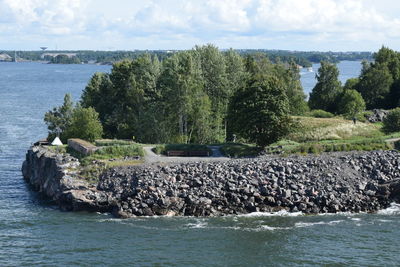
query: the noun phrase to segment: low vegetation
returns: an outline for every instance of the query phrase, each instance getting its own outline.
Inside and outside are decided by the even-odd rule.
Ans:
[[[234,143],[226,143],[221,146],[220,149],[221,152],[224,156],[236,158],[253,156],[257,156],[263,149],[260,148],[255,145],[250,144]]]
[[[382,128],[385,133],[390,133],[399,132],[400,130],[400,108],[396,108],[389,112],[386,118],[384,119],[383,124],[383,128]]]
[[[153,150],[156,154],[165,155],[167,154],[167,151],[183,151],[187,152],[192,151],[208,151],[211,155],[212,151],[206,146],[208,145],[194,144],[162,144],[155,146]]]
[[[353,121],[344,119],[340,117],[330,118],[295,117],[294,118],[297,122],[297,130],[288,135],[287,139],[297,142],[305,142],[327,140],[340,140],[349,139],[370,138],[382,136],[381,125],[377,124],[358,122],[354,125]]]

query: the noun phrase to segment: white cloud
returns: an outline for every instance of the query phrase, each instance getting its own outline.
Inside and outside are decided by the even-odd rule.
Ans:
[[[391,0],[381,0],[383,3],[370,0],[186,0],[133,1],[124,0],[0,0],[0,30],[3,36],[15,39],[13,44],[23,37],[35,36],[31,41],[43,40],[52,41],[56,39],[69,44],[75,49],[86,48],[98,48],[93,45],[127,49],[132,49],[132,42],[135,42],[136,48],[188,48],[199,43],[212,42],[224,47],[242,47],[267,48],[341,50],[375,49],[377,45],[385,44],[400,50],[400,18],[400,4],[393,0],[393,7],[387,7]],[[6,45],[5,41],[0,36],[0,45]],[[399,12],[393,12],[396,8]]]

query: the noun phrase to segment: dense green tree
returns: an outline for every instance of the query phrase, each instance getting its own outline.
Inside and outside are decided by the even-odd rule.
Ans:
[[[277,141],[288,133],[291,125],[291,121],[289,115],[289,102],[285,92],[284,84],[277,77],[265,75],[266,76],[260,76],[256,79],[249,80],[245,87],[235,93],[230,106],[230,125],[235,133],[251,142],[255,142],[258,146],[263,147]]]
[[[64,97],[64,101],[62,105],[58,107],[55,107],[51,110],[45,113],[44,120],[49,130],[48,135],[48,140],[52,141],[58,134],[60,138],[63,142],[66,142],[67,138],[65,134],[66,129],[70,126],[73,112],[74,108],[74,105],[70,94],[66,94]]]
[[[195,46],[194,52],[199,59],[201,64],[202,78],[204,82],[204,90],[211,102],[212,116],[212,127],[214,130],[217,141],[223,141],[226,139],[225,120],[227,113],[227,109],[229,101],[229,97],[232,93],[231,88],[229,87],[226,70],[226,65],[224,56],[217,47],[209,44],[204,46]]]
[[[227,86],[228,100],[238,89],[243,87],[245,82],[246,76],[245,67],[243,59],[237,52],[232,49],[229,49],[225,54],[225,60],[226,68],[225,66],[227,82]]]
[[[394,81],[399,79],[400,77],[400,53],[386,47],[382,46],[382,48],[376,53],[374,55],[375,64],[387,64],[389,70]]]
[[[101,85],[102,87],[103,79],[105,79],[106,74],[97,72],[91,78],[89,82],[86,86],[82,93],[81,100],[80,102],[83,107],[97,107],[97,106],[101,99],[100,90]]]
[[[284,73],[278,76],[282,78],[285,83],[286,90],[286,94],[289,100],[290,114],[295,115],[301,115],[308,111],[308,106],[306,100],[306,96],[302,87],[300,79],[300,75],[299,70],[295,62],[290,62],[289,66],[284,68]]]
[[[92,142],[102,137],[103,133],[103,129],[98,117],[98,113],[91,107],[87,108],[83,108],[79,106],[74,109],[71,119],[71,122],[67,129],[66,128],[65,135],[69,138],[78,138],[86,140]]]
[[[345,85],[343,87],[344,90],[348,90],[352,89],[356,90],[358,87],[359,82],[359,78],[349,78],[345,83]]]
[[[387,98],[390,92],[390,89],[393,83],[393,79],[388,68],[386,64],[374,64],[364,70],[363,71],[360,77],[360,81],[358,85],[358,90],[361,94],[366,103],[366,107],[369,109],[378,108],[385,108],[387,105]]]
[[[398,106],[400,97],[400,53],[385,47],[382,47],[378,52],[373,55],[375,61],[370,63],[365,61],[363,62],[363,66],[357,87],[356,89],[361,93],[367,105],[367,109],[380,108],[389,109]]]
[[[185,143],[194,142],[205,142],[202,140],[210,140],[211,133],[209,129],[212,124],[211,107],[208,96],[204,90],[204,81],[202,77],[201,63],[198,57],[194,54],[190,52],[180,52],[170,58],[165,60],[163,70],[160,76],[159,86],[162,94],[162,103],[164,119],[165,122],[163,131],[167,134],[168,141]],[[197,134],[201,133],[201,137]]]
[[[360,93],[355,90],[351,89],[348,90],[345,90],[341,97],[340,98],[338,106],[340,115],[341,114],[345,114],[344,115],[350,118],[354,118],[360,112],[364,111],[365,109],[365,103]]]
[[[337,112],[337,106],[336,101],[342,90],[340,81],[338,80],[339,71],[336,65],[323,61],[322,61],[319,69],[318,70],[318,74],[316,74],[317,83],[310,94],[309,105],[311,109],[321,109],[330,112]]]

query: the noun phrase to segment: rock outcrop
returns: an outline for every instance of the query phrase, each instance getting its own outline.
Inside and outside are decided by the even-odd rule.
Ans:
[[[75,158],[68,155],[59,154],[40,146],[35,146],[28,150],[25,160],[22,167],[22,172],[25,179],[33,188],[56,202],[63,210],[74,211],[84,210],[91,211],[107,211],[111,210],[110,204],[112,202],[104,192],[99,191],[88,183],[78,177],[79,161]]]
[[[381,122],[382,122],[389,112],[388,110],[378,109],[373,109],[372,112],[372,114],[366,116],[367,120],[372,123]]]
[[[396,151],[384,151],[324,154],[317,156],[291,156],[286,158],[267,156],[250,159],[233,160],[225,162],[205,162],[136,166],[112,168],[102,174],[96,187],[92,187],[76,175],[78,161],[70,156],[61,157],[42,148],[33,147],[28,153],[23,169],[24,176],[34,187],[53,199],[65,210],[109,211],[119,217],[163,215],[216,216],[245,213],[277,211],[283,209],[293,212],[300,211],[306,213],[371,212],[388,207],[391,202],[400,200],[400,154]]]

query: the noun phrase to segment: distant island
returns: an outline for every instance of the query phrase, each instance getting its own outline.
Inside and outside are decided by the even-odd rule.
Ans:
[[[47,51],[0,51],[1,56],[0,61],[15,61],[15,54],[18,61],[45,61],[54,64],[111,64],[122,60],[139,58],[145,54],[156,55],[160,61],[183,50],[145,50],[123,51],[104,51],[82,50],[72,51],[74,50],[49,50]],[[236,50],[241,56],[250,55],[258,55],[267,56],[272,63],[277,63],[281,62],[286,63],[293,61],[301,67],[311,67],[313,63],[318,63],[322,61],[327,61],[332,63],[336,63],[343,60],[358,61],[365,60],[369,61],[373,60],[373,52],[339,52],[301,51],[279,50],[257,49],[238,49]],[[220,50],[223,52],[229,51],[227,50]]]

